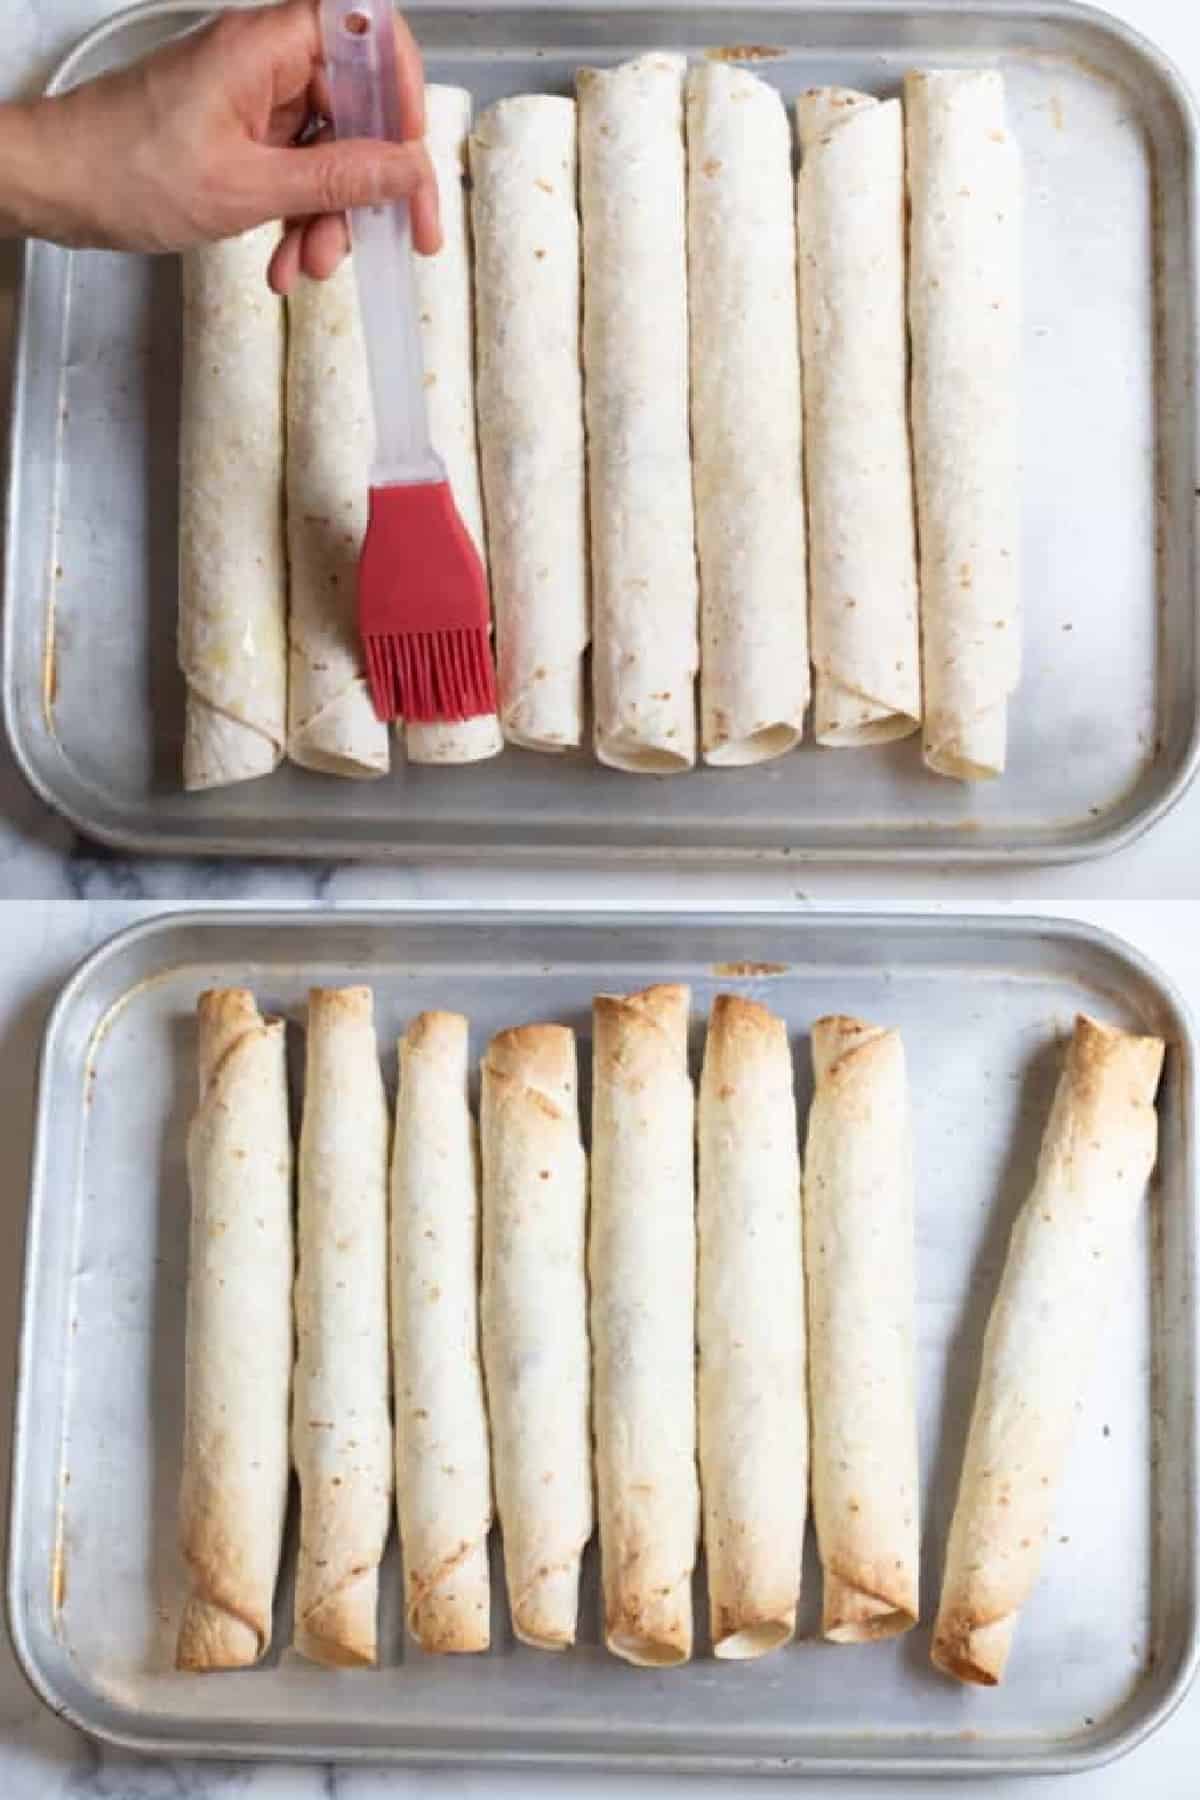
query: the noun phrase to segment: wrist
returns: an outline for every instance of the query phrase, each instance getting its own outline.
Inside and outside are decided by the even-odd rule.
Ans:
[[[60,139],[58,112],[60,102],[46,99],[0,106],[0,236],[37,236],[65,243],[74,241],[76,207]]]

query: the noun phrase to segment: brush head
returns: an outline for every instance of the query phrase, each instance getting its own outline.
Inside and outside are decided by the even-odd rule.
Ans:
[[[358,570],[358,610],[368,681],[376,713],[383,720],[401,718],[416,723],[460,720],[496,712],[496,679],[490,639],[490,606],[482,560],[458,513],[447,481],[372,487],[368,523]]]

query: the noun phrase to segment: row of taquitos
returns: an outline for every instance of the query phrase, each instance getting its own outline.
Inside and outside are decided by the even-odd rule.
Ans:
[[[793,1635],[811,1463],[827,1637],[855,1642],[906,1630],[917,1618],[918,1489],[913,1355],[912,1164],[904,1054],[897,1034],[841,1017],[817,1022],[802,1213],[798,1134],[787,1028],[762,1006],[728,995],[713,1005],[695,1123],[687,1063],[688,991],[668,985],[595,1003],[590,1223],[571,1031],[553,1024],[522,1027],[494,1038],[483,1060],[479,1186],[467,1091],[467,1022],[456,1014],[422,1014],[403,1036],[391,1173],[391,1342],[394,1361],[395,1469],[409,1631],[428,1650],[484,1650],[489,1632],[487,1537],[495,1488],[514,1634],[546,1649],[574,1641],[580,1558],[592,1528],[593,1437],[607,1643],[631,1662],[666,1667],[692,1652],[691,1580],[703,1507],[713,1643],[718,1656],[758,1656]],[[253,1663],[269,1643],[291,1443],[302,1499],[295,1643],[318,1661],[373,1662],[379,1563],[390,1522],[393,1458],[388,1369],[388,1121],[367,988],[312,993],[299,1177],[298,1351],[293,1384],[290,1144],[281,1022],[265,1023],[242,989],[200,1000],[201,1101],[188,1146],[193,1195],[182,1539],[193,1582],[178,1645],[183,1668]],[[1018,1611],[1034,1581],[1069,1427],[1119,1243],[1153,1160],[1160,1044],[1080,1019],[1067,1057],[1031,1198],[1019,1220],[991,1323],[948,1556],[934,1659],[963,1679],[998,1680]]]
[[[405,733],[411,761],[467,761],[495,754],[503,740],[551,752],[583,742],[583,658],[592,634],[597,757],[622,770],[667,773],[691,767],[696,755],[695,675],[701,669],[700,745],[709,763],[741,765],[777,756],[801,740],[809,697],[810,607],[815,737],[828,747],[879,743],[925,727],[926,760],[941,773],[980,777],[1004,767],[1006,701],[1017,679],[1019,168],[996,71],[912,73],[906,83],[908,158],[900,102],[829,87],[804,95],[796,108],[803,153],[797,188],[787,114],[776,89],[743,69],[660,54],[578,76],[578,101],[544,93],[499,101],[470,132],[470,95],[458,88],[429,89],[429,140],[442,194],[444,250],[416,266],[431,425],[461,512],[492,573],[501,717]],[[264,773],[282,756],[338,775],[381,775],[389,765],[389,733],[370,707],[354,626],[355,567],[364,526],[373,425],[352,271],[299,287],[284,311],[261,283],[273,228],[192,253],[184,264],[180,658],[189,684],[184,783],[196,788]],[[915,478],[910,446],[907,319],[912,321]],[[918,623],[917,512],[924,628],[924,701]],[[460,180],[468,145],[473,190],[468,210]],[[906,278],[906,190],[912,211]]]

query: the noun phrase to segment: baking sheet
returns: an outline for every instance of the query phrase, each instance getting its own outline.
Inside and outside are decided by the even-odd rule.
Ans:
[[[517,750],[469,769],[396,769],[380,784],[352,784],[286,767],[264,782],[186,797],[179,789],[184,687],[175,666],[179,292],[178,263],[29,247],[22,309],[9,508],[4,706],[15,751],[33,786],[88,834],[139,852],[386,858],[479,856],[568,860],[681,857],[709,862],[785,857],[965,861],[1069,859],[1121,846],[1170,806],[1194,771],[1199,743],[1195,588],[1197,457],[1195,417],[1195,117],[1181,81],[1153,50],[1118,22],[1068,4],[846,3],[530,6],[502,0],[485,8],[435,4],[410,8],[433,78],[467,84],[480,105],[514,91],[567,90],[580,63],[617,61],[651,45],[778,50],[757,65],[790,99],[810,84],[831,81],[891,94],[914,63],[998,63],[1025,165],[1024,520],[1025,676],[1012,713],[1010,768],[1001,782],[965,788],[924,771],[915,741],[863,752],[803,751],[765,767],[632,779],[578,754],[564,761]],[[59,75],[59,86],[131,57],[202,15],[194,5],[154,5],[95,34]]]
[[[31,1214],[13,1498],[10,1610],[15,1645],[32,1682],[54,1707],[93,1733],[161,1753],[603,1765],[607,1768],[891,1773],[1073,1770],[1131,1747],[1180,1699],[1195,1666],[1197,1589],[1194,1043],[1179,1003],[1159,976],[1122,945],[1075,924],[929,915],[617,916],[238,913],[170,917],[133,930],[96,955],[66,988],[47,1034]],[[860,1648],[801,1642],[756,1664],[718,1664],[708,1655],[702,1584],[697,1580],[698,1659],[679,1671],[636,1671],[601,1649],[594,1547],[585,1565],[580,1647],[556,1658],[512,1643],[497,1559],[490,1655],[433,1659],[402,1645],[400,1577],[394,1541],[382,1569],[381,1671],[333,1673],[295,1662],[277,1647],[265,1668],[214,1677],[178,1676],[170,1668],[184,1589],[175,1525],[181,1437],[187,1222],[184,1133],[194,1102],[194,1002],[205,985],[248,982],[266,1007],[301,1022],[310,983],[372,982],[389,1084],[396,1033],[420,1007],[462,1008],[471,1015],[475,1055],[495,1028],[549,1016],[579,1028],[586,1094],[590,997],[667,977],[694,984],[694,1068],[711,995],[731,987],[764,998],[791,1026],[802,1109],[810,1098],[808,1027],[823,1011],[847,1010],[903,1028],[913,1081],[918,1167],[918,1323],[923,1535],[922,1625],[907,1637]],[[929,1632],[986,1318],[1014,1213],[1026,1193],[1069,1026],[1078,1007],[1169,1039],[1159,1168],[1078,1429],[1042,1579],[1023,1614],[1007,1681],[996,1691],[957,1688],[928,1665]],[[819,1571],[810,1535],[800,1629],[810,1637],[819,1622]],[[294,1512],[276,1615],[276,1646],[290,1638]],[[303,1033],[292,1029],[292,1062],[298,1075]]]

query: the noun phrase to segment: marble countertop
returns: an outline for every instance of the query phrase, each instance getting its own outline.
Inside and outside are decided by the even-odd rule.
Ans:
[[[620,897],[634,904],[670,899],[682,905],[707,903],[714,878],[702,869],[643,869],[531,872],[497,866],[374,867],[151,859],[138,860],[89,845],[30,792],[5,745],[0,745],[0,896],[37,898],[271,900],[286,902],[315,898],[346,903],[383,899],[435,902],[468,893],[479,903],[503,904],[534,896],[543,904],[562,904],[581,897]],[[1197,892],[1195,846],[1200,840],[1199,780],[1168,817],[1129,849],[1100,863],[1041,869],[1010,867],[960,870],[895,866],[887,871],[887,894],[897,898],[981,898],[1088,897],[1100,891],[1147,898],[1187,897]],[[35,90],[80,35],[114,9],[114,0],[3,0],[4,37],[0,52],[0,97]],[[797,865],[751,868],[720,877],[720,898],[745,902],[832,898],[875,900],[880,878],[878,870]],[[1200,11],[1187,0],[1116,0],[1113,9],[1156,41],[1200,87]],[[0,399],[6,390],[17,258],[13,247],[0,244]]]
[[[935,1798],[947,1789],[906,1779],[886,1786],[864,1781],[755,1783],[732,1779],[613,1780],[602,1776],[399,1771],[149,1761],[100,1748],[50,1713],[27,1688],[6,1641],[0,1638],[0,1795],[6,1800],[306,1800],[335,1795],[340,1800],[452,1800],[654,1800],[740,1800],[751,1792],[803,1799],[822,1792],[841,1800],[876,1800],[882,1792]],[[165,908],[138,903],[105,901],[7,909],[0,938],[0,1067],[5,1071],[3,1129],[0,1133],[0,1240],[7,1250],[0,1262],[0,1471],[7,1471],[21,1277],[20,1251],[32,1137],[34,1068],[45,1018],[63,980],[89,950],[125,926]],[[1061,1791],[1068,1800],[1124,1800],[1133,1782],[1156,1800],[1184,1800],[1196,1794],[1200,1750],[1200,1686],[1160,1731],[1128,1759],[1061,1782],[1029,1779],[989,1781],[980,1791],[990,1800],[1042,1800]],[[1042,908],[1078,916],[1128,939],[1173,979],[1200,1020],[1200,938],[1193,904],[1122,902]],[[0,1533],[0,1557],[8,1555]]]

